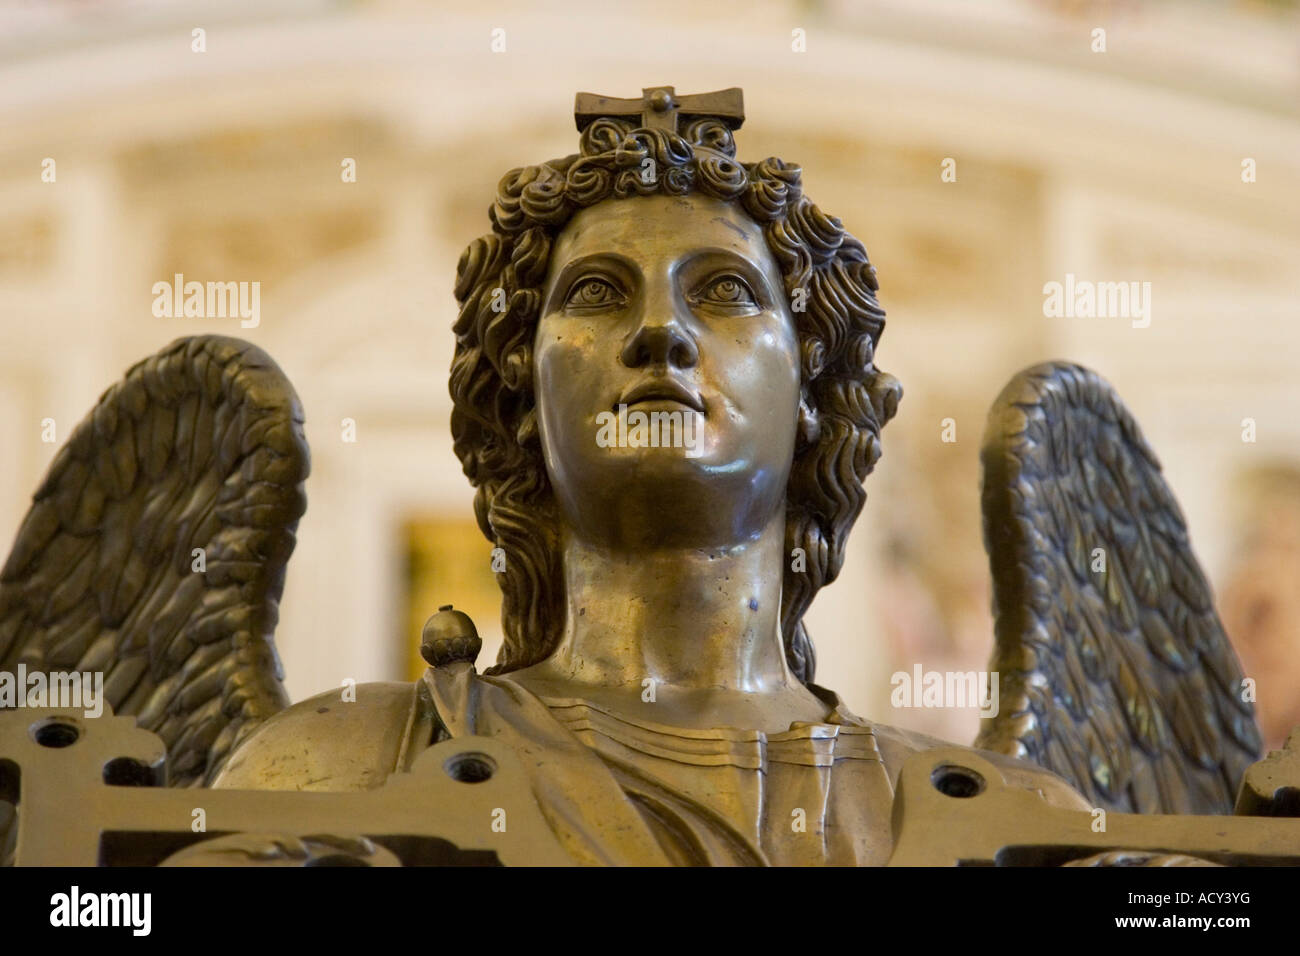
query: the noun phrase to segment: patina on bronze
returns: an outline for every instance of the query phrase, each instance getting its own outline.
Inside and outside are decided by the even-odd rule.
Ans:
[[[992,411],[985,449],[985,527],[997,592],[998,668],[1009,691],[973,751],[858,718],[814,678],[815,656],[801,618],[818,590],[835,579],[901,387],[874,362],[885,319],[865,248],[803,194],[798,167],[778,159],[740,162],[732,134],[743,122],[739,90],[689,96],[655,86],[634,101],[578,94],[579,154],[507,173],[491,211],[493,231],[469,244],[457,269],[452,432],[484,535],[507,556],[501,581],[506,642],[496,665],[479,674],[474,624],[448,606],[427,625],[421,650],[431,666],[421,682],[363,685],[342,705],[337,690],[286,708],[271,639],[308,465],[296,396],[272,361],[249,344],[209,337],[183,340],[135,368],[103,398],[52,467],[0,579],[0,664],[107,670],[108,703],[163,739],[173,783],[206,783],[223,790],[375,792],[375,802],[338,807],[338,828],[287,828],[280,804],[257,826],[259,793],[229,794],[231,827],[259,846],[279,832],[298,860],[370,837],[409,863],[383,836],[384,795],[434,765],[422,755],[451,747],[498,756],[442,769],[464,785],[509,767],[567,860],[591,864],[788,864],[916,862],[1056,862],[1154,845],[1125,822],[1115,838],[1081,836],[1097,809],[1226,814],[1259,744],[1235,656],[1218,620],[1176,504],[1132,419],[1109,387],[1088,370],[1052,363],[1017,375]],[[1006,854],[1007,827],[963,850],[942,832],[956,819],[941,801],[965,801],[967,822],[999,814],[1035,820],[1033,854]],[[463,837],[463,812],[479,813],[488,842],[497,805],[464,787],[446,842],[472,851],[491,844]],[[1269,844],[1260,819],[1239,828],[1243,861]],[[1189,816],[1188,838],[1168,848],[1195,856],[1216,846]],[[239,842],[186,851],[199,862],[246,852]],[[1106,575],[1089,568],[1094,546],[1113,555]],[[191,548],[208,549],[207,571],[191,571]],[[624,427],[639,415],[663,441]],[[434,807],[422,838],[439,837]]]

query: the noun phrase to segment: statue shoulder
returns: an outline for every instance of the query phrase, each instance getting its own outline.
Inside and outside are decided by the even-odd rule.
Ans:
[[[1009,785],[1039,792],[1049,805],[1072,810],[1092,810],[1092,805],[1061,777],[1031,762],[1002,754],[970,747],[963,747],[998,767]],[[924,734],[890,726],[877,724],[871,726],[892,784],[896,787],[899,774],[906,759],[917,752],[937,748],[962,747]]]
[[[353,791],[378,788],[397,767],[404,754],[404,745],[418,716],[417,684],[402,682],[378,682],[355,685],[355,700],[344,699],[342,689],[331,690],[288,707],[264,723],[239,746],[212,785],[217,788],[316,791]]]

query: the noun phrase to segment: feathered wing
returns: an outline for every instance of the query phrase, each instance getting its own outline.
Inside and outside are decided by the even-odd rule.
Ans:
[[[1259,756],[1260,740],[1251,705],[1243,700],[1242,670],[1215,610],[1209,586],[1190,548],[1184,517],[1134,419],[1111,387],[1095,373],[1076,365],[1051,363],[1024,370],[1009,383],[991,409],[982,453],[984,534],[993,574],[996,644],[990,668],[999,674],[999,714],[983,721],[977,747],[1029,759],[1066,778],[1097,806],[1127,812],[1230,813],[1244,769]]]
[[[181,339],[130,369],[123,380],[109,389],[59,452],[37,492],[0,576],[0,669],[103,672],[105,697],[117,714],[130,714],[166,742],[172,785],[209,783],[235,746],[260,723],[288,704],[273,640],[286,565],[305,506],[303,483],[310,468],[301,408],[293,388],[276,364],[260,349],[239,339],[204,336]]]

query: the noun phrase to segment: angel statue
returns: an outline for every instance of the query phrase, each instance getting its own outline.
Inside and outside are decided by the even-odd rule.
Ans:
[[[802,618],[819,590],[835,580],[902,387],[875,364],[884,318],[866,248],[803,193],[800,167],[776,158],[739,162],[733,134],[743,121],[739,89],[689,96],[659,86],[632,100],[578,94],[579,153],[506,173],[490,210],[491,232],[469,243],[457,266],[451,428],[482,532],[500,553],[504,645],[494,666],[476,669],[479,640],[464,615],[444,609],[425,630],[423,680],[360,685],[354,703],[337,706],[338,691],[289,705],[272,639],[309,468],[301,408],[290,384],[268,356],[246,341],[208,336],[184,338],[134,367],[106,393],[54,460],[0,576],[0,669],[103,671],[108,704],[166,742],[170,785],[259,790],[363,791],[381,786],[442,740],[490,736],[517,753],[540,813],[575,864],[883,864],[892,852],[890,818],[901,767],[910,755],[951,744],[854,716],[833,690],[814,681],[816,654]],[[1180,512],[1133,418],[1105,381],[1082,367],[1052,362],[1016,375],[992,408],[983,453],[983,520],[995,587],[996,651],[1002,703],[974,745],[1010,786],[1052,807],[1154,813],[1226,813],[1260,742],[1236,657],[1220,623]]]

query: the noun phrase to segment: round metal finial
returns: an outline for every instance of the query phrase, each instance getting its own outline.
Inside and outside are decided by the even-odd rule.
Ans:
[[[464,613],[455,609],[450,605],[443,605],[425,624],[422,635],[421,655],[428,664],[437,667],[459,662],[473,663],[481,651],[482,642],[471,619]]]
[[[661,89],[655,91],[650,98],[650,104],[653,110],[657,112],[665,112],[674,106],[674,100],[672,95],[666,90]]]

